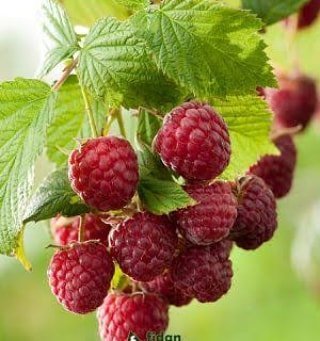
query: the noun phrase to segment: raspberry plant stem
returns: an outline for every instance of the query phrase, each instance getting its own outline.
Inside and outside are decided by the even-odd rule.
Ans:
[[[85,105],[85,109],[89,119],[89,123],[91,128],[92,134],[93,137],[95,138],[99,136],[96,125],[93,113],[89,100],[88,95],[86,91],[82,85],[80,84],[82,94]]]
[[[58,91],[72,72],[76,67],[78,63],[79,59],[77,56],[68,66],[66,66],[60,79],[53,85],[52,90],[54,91]]]
[[[86,216],[82,215],[81,214],[79,222],[78,239],[79,242],[83,242],[84,241],[84,237],[85,229],[84,230],[85,222],[85,217]]]
[[[108,115],[106,124],[104,128],[103,133],[104,136],[108,135],[112,124],[115,118],[111,113],[110,115]]]
[[[121,135],[125,138],[126,138],[126,132],[122,115],[121,110],[122,109],[117,108],[116,110],[115,108],[113,115],[116,117],[117,121],[120,131]]]

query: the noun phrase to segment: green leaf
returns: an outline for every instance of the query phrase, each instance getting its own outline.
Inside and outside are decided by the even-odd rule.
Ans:
[[[271,126],[272,117],[265,101],[259,97],[247,95],[242,97],[230,96],[224,100],[214,99],[211,101],[213,105],[223,117],[228,125],[231,141],[231,146],[232,152],[230,165],[222,175],[223,178],[232,179],[243,174],[248,170],[249,166],[256,162],[262,156],[266,154],[277,154],[277,150],[271,141],[269,137]]]
[[[123,273],[118,264],[115,264],[115,272],[113,278],[112,277],[111,288],[114,290],[120,290],[118,291],[125,289],[126,286],[130,284],[128,277]]]
[[[23,227],[22,222],[24,214],[32,189],[34,177],[34,165],[38,156],[42,151],[45,143],[46,133],[46,129],[52,118],[55,95],[47,84],[37,80],[17,79],[15,81],[0,83],[0,188],[0,252],[7,255],[20,254],[21,243],[19,243],[19,237]]]
[[[146,176],[151,175],[159,179],[166,180],[172,180],[172,174],[170,170],[164,166],[160,159],[158,155],[152,152],[151,148],[143,144],[141,149],[138,154],[139,166],[139,170],[140,178],[144,178]]]
[[[151,149],[145,146],[138,154],[139,160],[139,168],[140,180],[138,188],[138,192],[140,199],[145,207],[151,212],[155,214],[167,214],[178,209],[186,207],[195,204],[195,201],[183,190],[182,186],[175,181],[170,172],[162,163],[158,156],[152,153]]]
[[[154,7],[148,12],[140,12],[132,18],[132,22],[140,35],[145,39],[155,58],[158,66],[164,73],[200,98],[210,95],[220,96],[253,93],[257,86],[274,86],[275,82],[264,50],[266,46],[257,32],[262,28],[262,22],[253,15],[243,10],[229,8],[208,0],[166,0],[158,7]]]
[[[107,95],[111,92],[121,94],[123,105],[127,107],[136,108],[140,106],[161,108],[173,106],[179,102],[182,96],[181,92],[174,82],[169,80],[160,72],[157,69],[146,49],[144,41],[137,37],[129,22],[121,22],[109,17],[98,21],[93,27],[85,39],[83,49],[80,56],[79,73],[82,84],[90,89],[95,96],[100,97]]]
[[[117,2],[121,4],[125,7],[131,10],[139,10],[145,8],[149,5],[149,1],[147,0],[118,0]]]
[[[297,12],[302,5],[303,5],[310,0],[284,0],[278,1],[280,0],[242,0],[242,4],[244,9],[248,9],[255,13],[260,18],[266,23],[264,24],[270,25],[275,23],[287,17],[293,13]]]
[[[139,196],[142,202],[147,209],[151,212],[159,215],[163,214],[167,214],[178,209],[188,207],[186,206],[194,205],[195,201],[185,192],[181,186],[172,179],[170,180],[165,180],[159,179],[151,175],[146,176],[141,178],[138,189]]]
[[[68,217],[69,216],[74,216],[89,212],[89,208],[85,205],[70,187],[70,181],[68,180],[66,168],[61,168],[56,170],[47,177],[34,194],[31,199],[24,216],[24,223],[32,221],[36,222],[54,217],[58,214]]]
[[[68,156],[66,152],[70,151],[76,147],[76,138],[88,138],[91,136],[91,132],[80,88],[77,77],[73,75],[71,75],[59,90],[54,113],[54,118],[48,130],[47,149],[47,154],[50,160],[54,162],[57,165],[63,165],[67,160]],[[99,132],[103,129],[105,122],[106,109],[104,105],[101,101],[92,101],[92,106],[94,110],[97,128]]]
[[[137,133],[137,138],[140,143],[149,146],[151,146],[154,138],[160,128],[162,124],[161,119],[156,116],[151,114],[144,110],[142,110],[139,114]]]
[[[73,22],[75,24],[86,26],[90,26],[102,17],[108,16],[112,16],[122,20],[127,18],[129,14],[128,10],[124,7],[116,0],[59,0],[60,3],[62,3]]]
[[[224,4],[225,3],[230,6],[235,7],[240,7],[241,0],[224,0]]]
[[[49,50],[45,58],[44,64],[40,73],[41,77],[47,74],[55,67],[64,60],[72,57],[74,53],[80,49],[76,34],[70,21],[62,7],[53,0],[46,0],[43,5],[44,21],[43,30],[52,45]]]

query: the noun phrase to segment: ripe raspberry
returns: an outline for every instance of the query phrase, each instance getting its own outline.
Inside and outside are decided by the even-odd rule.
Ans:
[[[157,277],[153,280],[148,282],[140,282],[140,287],[147,292],[156,294],[161,296],[168,301],[170,305],[174,305],[178,307],[189,304],[193,297],[186,296],[183,291],[179,290],[176,286],[172,278],[170,271]]]
[[[279,85],[279,89],[267,88],[264,89],[264,96],[271,109],[275,114],[275,123],[277,127],[284,128],[292,128],[301,125],[303,129],[308,125],[316,110],[317,104],[317,90],[314,80],[302,75],[282,75],[278,77]]]
[[[176,284],[176,287],[180,289],[184,294],[195,298],[201,302],[213,302],[217,300],[226,293],[230,289],[232,276],[233,276],[231,261],[228,259],[230,251],[230,243],[224,241],[207,246],[195,246],[188,248],[177,257],[173,265],[172,272],[172,277]]]
[[[59,245],[64,246],[69,244],[78,240],[79,225],[80,221],[80,217],[78,216],[70,218],[63,217],[61,216],[57,216],[51,220],[51,231],[55,242]],[[108,235],[112,227],[111,225],[105,223],[97,216],[91,213],[85,215],[84,220],[84,241],[93,240],[98,240],[102,243],[107,245],[108,241]]]
[[[298,28],[301,29],[311,26],[317,18],[319,14],[320,10],[320,0],[311,0],[304,5],[299,12],[298,17]]]
[[[181,106],[173,109],[171,113],[165,117],[164,124],[156,136],[154,145],[155,149],[159,154],[164,164],[185,178],[191,180],[210,180],[221,174],[228,165],[230,158],[230,141],[226,124],[220,116],[208,105],[195,102],[187,102]]]
[[[192,198],[194,198],[198,203],[197,205],[188,207],[177,211],[172,214],[173,219],[176,223],[181,234],[192,243],[199,245],[206,245],[220,240],[228,235],[236,219],[237,213],[237,202],[235,197],[232,192],[232,189],[229,183],[221,181],[216,181],[208,186],[195,184],[186,186],[186,190]]]
[[[297,152],[293,139],[289,134],[276,138],[274,142],[281,154],[277,156],[275,155],[267,155],[261,158],[255,165],[251,166],[248,173],[255,175],[263,179],[265,182],[271,189],[276,198],[281,198],[288,194],[292,186],[295,168],[296,164]]]
[[[230,238],[235,241],[238,246],[244,249],[255,249],[271,239],[277,227],[277,223],[276,202],[273,194],[269,187],[264,182],[261,178],[254,176],[247,176],[249,177],[242,178],[236,188],[238,200],[238,214],[236,222],[230,235]]]
[[[132,294],[118,293],[110,293],[105,299],[103,304],[98,310],[97,314],[99,325],[99,332],[102,341],[127,341],[131,331],[135,335],[142,341],[146,341],[148,337],[148,333],[152,332],[156,334],[164,333],[168,325],[168,306],[165,300],[160,297],[155,295],[138,293]]]
[[[162,273],[165,269],[169,267],[173,259],[178,240],[175,230],[166,216],[157,216],[147,212],[140,212],[124,221],[111,231],[109,238],[109,243],[113,257],[117,260],[122,271],[129,276],[138,281],[150,281]]]
[[[111,136],[106,137],[101,137],[89,140],[71,153],[69,160],[69,177],[73,190],[90,206],[102,211],[116,210],[121,208],[128,204],[135,192],[138,182],[138,165],[136,155],[129,142],[123,139]]]
[[[105,245],[100,244],[96,242],[75,243],[69,247],[63,248],[55,253],[48,268],[48,277],[50,286],[53,293],[61,304],[68,310],[75,313],[84,314],[93,311],[99,307],[102,303],[107,294],[114,271],[114,265]]]

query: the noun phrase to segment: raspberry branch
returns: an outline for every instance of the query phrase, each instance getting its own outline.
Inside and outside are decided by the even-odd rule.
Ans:
[[[125,128],[123,119],[121,110],[119,108],[115,108],[117,109],[114,109],[113,114],[117,121],[120,131],[121,135],[125,138],[126,138],[126,130]]]
[[[89,119],[89,123],[91,128],[92,134],[93,137],[97,137],[99,136],[95,121],[92,109],[90,103],[88,95],[84,87],[83,87],[81,83],[80,86],[83,98],[85,105],[85,109]]]
[[[64,68],[63,73],[60,79],[53,85],[52,90],[54,91],[58,91],[76,67],[78,63],[79,59],[77,56],[71,63]]]

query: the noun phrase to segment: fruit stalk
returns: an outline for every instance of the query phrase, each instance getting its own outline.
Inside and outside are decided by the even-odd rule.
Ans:
[[[91,129],[92,133],[92,137],[97,137],[99,136],[95,121],[93,113],[88,96],[86,91],[84,87],[80,84],[82,94],[85,106],[85,109],[88,116],[89,122]]]

